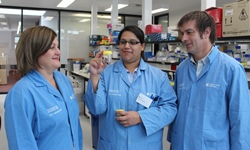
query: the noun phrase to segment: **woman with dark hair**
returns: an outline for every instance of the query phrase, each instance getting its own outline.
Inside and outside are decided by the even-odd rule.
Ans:
[[[4,106],[5,110],[5,125],[9,149],[12,150],[22,149],[29,150],[73,150],[82,150],[82,132],[79,119],[79,111],[78,104],[70,80],[62,73],[56,70],[61,66],[59,59],[61,53],[58,47],[58,41],[56,37],[56,33],[50,28],[43,26],[35,26],[25,30],[21,35],[17,45],[16,52],[17,67],[19,71],[23,76],[12,88],[8,93],[6,97]]]
[[[90,112],[95,115],[99,115],[99,135],[97,147],[98,150],[128,150],[132,149],[153,150],[163,150],[162,137],[164,127],[171,123],[175,117],[177,110],[175,102],[176,100],[176,96],[170,83],[167,75],[159,69],[144,62],[142,55],[144,51],[145,44],[143,31],[138,26],[126,26],[120,33],[118,37],[121,60],[109,65],[102,61],[103,51],[99,52],[94,59],[90,60],[90,78],[84,99]]]

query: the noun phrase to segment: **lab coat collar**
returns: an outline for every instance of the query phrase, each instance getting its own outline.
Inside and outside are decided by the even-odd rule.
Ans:
[[[125,67],[121,58],[117,63],[118,64],[114,66],[114,72],[124,72],[122,71],[126,72],[127,69]],[[138,67],[138,71],[141,70],[146,70],[147,66],[145,61],[144,63],[144,61],[141,57],[140,62],[140,63]]]
[[[129,87],[131,84],[128,77],[127,72],[127,70],[124,65],[122,61],[122,59],[121,59],[116,63],[114,65],[114,73],[120,73],[121,78]],[[134,80],[134,81],[141,75],[141,71],[146,69],[147,67],[146,63],[144,62],[142,58],[140,59],[140,63],[137,70],[137,76]]]
[[[60,95],[59,91],[54,88],[40,73],[36,70],[32,71],[30,71],[26,76],[36,85],[34,86],[40,87],[47,86],[47,89],[49,93],[59,97]],[[56,78],[55,73],[54,71],[53,74],[55,78]],[[56,80],[58,79],[54,79]]]
[[[209,62],[207,62],[211,64],[214,60],[215,60],[217,55],[219,54],[219,50],[218,50],[217,46],[214,45],[212,48],[210,55],[208,56]]]
[[[208,55],[208,59],[210,64],[214,61],[216,57],[219,52],[218,48],[214,45],[213,46],[211,50],[212,51],[208,53],[211,53]],[[192,56],[189,52],[188,54],[190,62],[192,62],[193,63],[191,59],[192,59]]]

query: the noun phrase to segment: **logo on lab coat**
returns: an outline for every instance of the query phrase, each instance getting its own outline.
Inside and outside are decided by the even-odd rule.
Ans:
[[[109,89],[108,94],[110,95],[117,96],[121,96],[121,95],[118,89]]]
[[[48,109],[47,108],[47,112],[49,113],[49,116],[52,116],[60,112],[62,109],[60,108],[56,105]]]
[[[221,85],[214,83],[206,83],[206,87],[217,88]]]
[[[180,83],[178,86],[178,87],[180,90],[184,90],[185,88],[185,83]]]
[[[72,100],[76,97],[75,96],[73,93],[70,97],[71,101]]]

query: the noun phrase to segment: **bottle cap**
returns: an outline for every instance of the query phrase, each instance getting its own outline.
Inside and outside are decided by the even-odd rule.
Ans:
[[[242,46],[237,46],[239,45],[235,46],[236,49],[240,49],[241,47]]]
[[[245,54],[245,57],[250,58],[250,54]]]
[[[104,52],[103,50],[103,55],[107,55],[112,54],[112,51],[109,51],[105,50]]]

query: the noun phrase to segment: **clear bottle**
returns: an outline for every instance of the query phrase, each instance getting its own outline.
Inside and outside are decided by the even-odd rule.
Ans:
[[[183,55],[182,52],[179,56],[179,63],[180,63],[185,60],[186,57],[184,53]]]
[[[225,50],[224,52],[229,55],[229,56],[234,57],[233,52],[233,50]]]
[[[245,67],[250,68],[250,54],[246,54],[244,55],[245,61],[244,65],[245,64],[244,68]]]
[[[103,51],[103,55],[102,59],[104,63],[110,64],[112,60],[112,51],[110,50],[105,50]]]
[[[240,62],[241,62],[242,56],[241,47],[237,45],[236,47],[235,45],[234,58]]]

